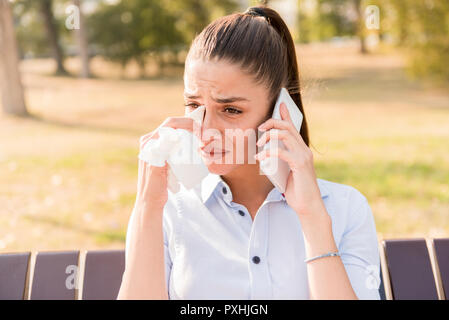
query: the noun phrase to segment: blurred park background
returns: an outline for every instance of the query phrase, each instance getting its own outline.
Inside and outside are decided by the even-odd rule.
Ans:
[[[191,41],[197,33],[215,18],[243,10],[259,1],[213,0],[0,0],[0,143],[0,251],[113,248],[124,248],[127,223],[135,201],[139,136],[154,130],[166,117],[184,114],[182,93],[184,60]],[[375,217],[379,238],[430,237],[449,237],[449,2],[445,0],[272,0],[267,3],[285,19],[296,41],[306,116],[310,127],[312,148],[316,161],[317,175],[321,178],[354,186],[368,198]]]

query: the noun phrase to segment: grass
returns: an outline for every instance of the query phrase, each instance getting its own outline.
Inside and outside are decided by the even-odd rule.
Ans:
[[[128,220],[134,203],[137,178],[137,158],[139,137],[155,128],[167,117],[182,114],[182,69],[173,70],[170,78],[137,80],[120,78],[116,67],[94,58],[92,68],[99,77],[85,80],[74,77],[51,77],[52,64],[50,60],[31,60],[22,62],[21,67],[28,108],[34,117],[22,119],[0,115],[0,251],[123,248]],[[449,237],[449,92],[447,88],[409,80],[406,76],[402,58],[393,51],[360,56],[353,46],[338,47],[322,44],[297,47],[301,70],[304,101],[318,177],[354,186],[367,197],[375,217],[379,238],[420,237]],[[77,60],[67,60],[67,68],[74,74],[78,67]]]

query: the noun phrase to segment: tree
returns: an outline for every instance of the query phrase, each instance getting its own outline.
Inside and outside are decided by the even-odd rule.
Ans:
[[[392,22],[394,25],[394,29],[392,32],[397,34],[398,45],[403,45],[406,43],[409,32],[409,25],[408,21],[409,17],[408,16],[409,12],[407,4],[403,1],[397,1],[383,0],[391,5],[391,9],[395,14],[394,20]]]
[[[422,1],[416,0],[407,1],[406,16],[413,22],[408,29],[409,35],[402,40],[406,47],[410,53],[410,60],[409,69],[413,75],[418,77],[423,76],[428,76],[441,81],[449,82],[449,5],[449,1],[445,0]]]
[[[19,63],[17,45],[13,25],[13,21],[11,9],[8,0],[0,0],[0,86],[2,97],[2,105],[5,113],[12,114],[20,116],[24,116],[28,115],[24,99],[18,64]]]
[[[185,39],[185,43],[190,43],[196,35],[201,32],[203,28],[207,26],[212,20],[237,10],[240,8],[238,1],[234,0],[210,0],[206,1],[202,0],[165,0],[165,7],[177,18],[176,22],[180,30],[184,35]]]
[[[357,20],[355,20],[347,13],[354,10],[352,0],[323,0],[307,1],[303,0],[299,2],[299,41],[307,43],[307,42],[316,41],[327,40],[333,37],[352,36],[356,35],[357,31]]]
[[[15,23],[15,27],[16,35],[20,57],[43,57],[51,55],[51,51],[49,49],[45,28],[43,24],[43,20],[37,7],[35,2],[31,2],[27,0],[15,0],[11,6]]]
[[[113,5],[102,3],[92,15],[88,19],[89,41],[98,46],[100,54],[109,59],[121,63],[123,67],[131,60],[135,60],[139,65],[142,78],[145,74],[146,57],[151,54],[156,56],[162,52],[183,43],[183,39],[181,34],[175,27],[176,18],[162,6],[160,1],[156,0],[125,0]]]
[[[54,17],[52,10],[53,0],[39,0],[40,11],[43,18],[47,33],[49,44],[52,50],[52,54],[57,64],[57,68],[56,73],[63,75],[67,74],[63,64],[63,52],[62,48],[59,43],[59,33]]]
[[[81,61],[81,77],[86,78],[90,77],[89,59],[88,46],[86,27],[83,13],[82,9],[81,0],[73,0],[73,4],[78,8],[79,17],[79,28],[76,33],[77,33],[77,37],[79,50],[79,54]]]
[[[364,22],[365,24],[364,15],[364,8],[362,5],[362,0],[353,0],[356,14],[357,14],[357,35],[359,39],[360,45],[360,53],[364,54],[368,53],[367,52],[365,37],[365,29]]]

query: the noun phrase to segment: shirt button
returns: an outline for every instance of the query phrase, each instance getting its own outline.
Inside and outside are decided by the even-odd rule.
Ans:
[[[226,187],[223,187],[222,192],[225,194],[227,194],[227,190]]]
[[[260,262],[260,258],[258,256],[254,256],[252,259],[252,261],[256,264],[258,264]]]
[[[238,210],[239,214],[242,216],[246,215],[245,214],[245,212],[241,210]]]

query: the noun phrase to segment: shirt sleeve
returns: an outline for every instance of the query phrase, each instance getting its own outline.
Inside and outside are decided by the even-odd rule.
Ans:
[[[169,217],[171,213],[176,211],[168,212],[171,210],[176,210],[172,202],[169,197],[169,199],[164,207],[163,214],[163,232],[164,254],[165,274],[166,286],[168,290],[169,284],[170,276],[172,265],[172,261],[171,256],[169,250],[169,232],[170,228]],[[130,240],[132,236],[131,226],[133,222],[134,218],[134,210],[131,215],[129,220],[127,229],[126,240],[125,259],[128,260],[128,251],[130,244]]]
[[[353,207],[354,209],[349,214],[346,226],[339,245],[339,250],[341,258],[353,288],[358,298],[362,300],[380,300],[379,292],[380,278],[380,260],[377,235],[374,218],[370,207],[365,197],[357,191],[356,203]]]

